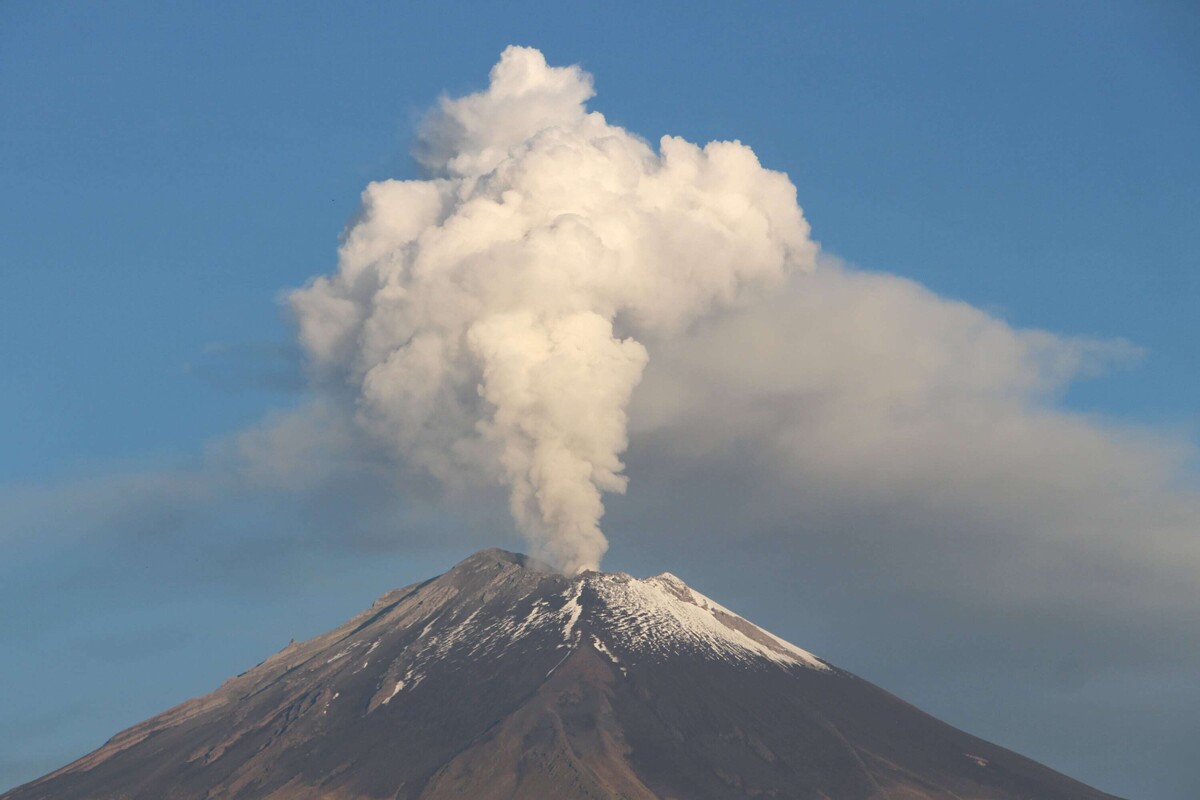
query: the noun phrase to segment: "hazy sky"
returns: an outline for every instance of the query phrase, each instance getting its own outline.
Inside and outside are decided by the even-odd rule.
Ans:
[[[368,182],[427,177],[411,153],[422,121],[440,99],[487,90],[489,71],[509,44],[538,48],[552,67],[578,65],[595,79],[591,108],[657,149],[664,134],[692,143],[739,139],[768,170],[786,173],[822,256],[770,290],[700,315],[668,334],[643,312],[648,361],[627,404],[629,449],[604,445],[627,464],[628,494],[605,496],[606,568],[650,575],[668,569],[758,623],[957,725],[1118,795],[1165,800],[1200,795],[1200,592],[1200,492],[1196,469],[1200,343],[1200,17],[1185,4],[872,4],[746,4],[461,5],[434,12],[393,4],[182,4],[8,2],[0,6],[0,404],[0,789],[36,777],[95,747],[117,730],[214,686],[286,644],[334,626],[391,588],[436,574],[480,546],[526,547],[509,515],[508,489],[447,488],[431,478],[410,437],[379,449],[345,410],[356,398],[323,373],[310,380],[287,293],[339,268],[339,234],[357,221]],[[559,110],[584,102],[567,84]]]

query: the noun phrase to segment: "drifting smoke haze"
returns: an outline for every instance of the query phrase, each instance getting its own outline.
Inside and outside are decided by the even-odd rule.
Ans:
[[[627,407],[657,344],[678,335],[703,316],[783,284],[789,274],[813,269],[817,252],[788,177],[762,167],[751,149],[737,142],[714,142],[703,146],[664,136],[657,149],[584,106],[594,93],[590,76],[577,67],[551,68],[537,50],[510,46],[493,69],[486,91],[443,102],[422,128],[417,155],[429,179],[372,183],[364,193],[361,217],[345,234],[335,274],[318,278],[289,297],[302,343],[320,379],[351,387],[361,428],[408,463],[445,481],[500,480],[509,488],[511,514],[535,553],[570,572],[597,568],[608,544],[600,528],[604,494],[626,491],[621,456],[628,446]]]

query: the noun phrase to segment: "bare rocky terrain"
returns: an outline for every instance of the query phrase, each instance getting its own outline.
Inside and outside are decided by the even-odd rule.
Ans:
[[[212,800],[219,798],[288,800],[605,799],[731,800],[735,798],[1006,800],[1097,800],[1110,797],[1034,762],[946,725],[884,691],[770,634],[666,574],[642,580],[625,575],[591,572],[568,578],[521,555],[490,549],[476,554],[440,577],[385,594],[373,606],[334,631],[287,648],[215,690],[117,734],[101,748],[52,774],[0,796],[0,800]]]

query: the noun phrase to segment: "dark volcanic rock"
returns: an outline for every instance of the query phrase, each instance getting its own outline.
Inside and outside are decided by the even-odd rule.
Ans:
[[[729,798],[899,798],[1084,800],[1110,797],[1018,755],[963,733],[760,629],[666,574],[641,581],[622,574],[588,573],[569,579],[523,556],[491,549],[474,555],[437,579],[391,592],[341,628],[301,644],[294,644],[215,690],[120,733],[97,751],[38,781],[8,792],[0,800],[271,798],[275,800],[578,798],[713,800]]]

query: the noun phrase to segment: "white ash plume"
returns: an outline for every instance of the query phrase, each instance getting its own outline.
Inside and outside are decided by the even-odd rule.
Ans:
[[[593,93],[591,77],[578,67],[550,68],[538,50],[510,46],[492,70],[487,90],[458,99],[444,99],[422,129],[417,155],[430,178],[374,182],[364,191],[362,216],[345,234],[335,274],[317,278],[289,297],[303,345],[316,369],[347,382],[356,394],[359,425],[394,448],[399,457],[445,480],[496,478],[509,486],[511,513],[536,554],[570,573],[597,567],[608,545],[600,527],[604,493],[626,490],[621,455],[627,447],[627,406],[656,342],[678,333],[708,312],[782,283],[790,272],[812,269],[817,252],[787,176],[762,168],[751,149],[737,142],[713,142],[703,147],[665,136],[656,148],[584,106]]]

